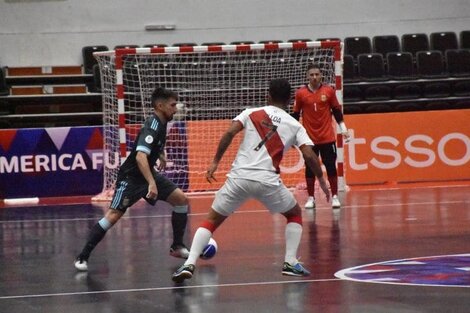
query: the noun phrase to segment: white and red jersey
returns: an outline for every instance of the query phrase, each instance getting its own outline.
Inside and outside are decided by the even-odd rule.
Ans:
[[[233,120],[242,123],[244,130],[244,137],[240,145],[237,155],[227,176],[233,178],[241,178],[258,181],[270,184],[279,185],[280,181],[279,173],[280,173],[279,165],[285,152],[293,146],[314,145],[305,129],[301,124],[282,109],[274,106],[266,106],[259,108],[246,109]]]

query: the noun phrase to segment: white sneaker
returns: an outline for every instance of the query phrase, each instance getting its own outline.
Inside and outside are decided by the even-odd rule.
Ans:
[[[74,263],[75,268],[79,271],[86,271],[88,270],[87,261],[79,258],[77,258]]]
[[[334,195],[332,198],[332,208],[340,208],[341,206],[341,204],[339,200],[337,195]]]
[[[187,259],[189,256],[189,251],[186,246],[182,245],[172,245],[170,249],[170,255],[174,257],[179,258]]]
[[[314,209],[315,207],[315,200],[313,196],[309,196],[307,201],[304,206],[306,210],[307,209]]]

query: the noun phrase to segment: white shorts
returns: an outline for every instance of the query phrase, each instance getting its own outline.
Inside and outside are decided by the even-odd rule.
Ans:
[[[228,216],[234,212],[245,201],[251,198],[258,200],[265,205],[268,210],[272,213],[283,213],[293,208],[297,203],[292,193],[282,183],[278,185],[267,184],[257,181],[244,179],[232,178],[228,177],[221,189],[216,194],[213,202],[212,207],[216,212],[224,216]]]

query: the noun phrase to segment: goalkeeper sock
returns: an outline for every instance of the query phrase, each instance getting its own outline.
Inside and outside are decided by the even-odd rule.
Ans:
[[[308,195],[314,197],[315,187],[315,177],[311,178],[306,178],[306,183]]]
[[[338,178],[335,174],[335,176],[328,176],[328,180],[330,185],[332,196],[337,195],[338,191]]]

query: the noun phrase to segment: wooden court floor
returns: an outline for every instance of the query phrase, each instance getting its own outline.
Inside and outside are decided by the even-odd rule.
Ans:
[[[312,271],[311,277],[297,278],[281,276],[284,248],[284,217],[269,214],[259,203],[251,201],[230,217],[214,235],[219,247],[217,255],[211,260],[200,260],[193,278],[182,285],[175,285],[171,280],[171,273],[183,262],[168,255],[171,238],[170,209],[161,202],[155,208],[142,203],[130,209],[124,218],[110,230],[91,256],[88,273],[77,273],[71,263],[83,245],[88,229],[104,214],[105,204],[76,203],[68,198],[26,207],[0,207],[0,313],[32,312],[63,313],[104,312],[135,313],[158,312],[267,312],[271,313],[300,312],[346,313],[395,312],[470,312],[470,288],[465,282],[470,280],[470,262],[466,264],[466,257],[470,252],[470,184],[426,187],[413,186],[379,189],[354,189],[341,194],[343,208],[333,211],[320,199],[316,210],[303,211],[304,229],[299,255],[304,265]],[[434,267],[421,278],[414,266],[423,265],[422,257],[464,255],[452,273]],[[210,197],[191,197],[192,213],[189,219],[188,244],[211,202]],[[404,284],[395,277],[361,278],[363,274],[373,275],[389,271],[397,264],[392,260],[408,260],[399,264],[414,267],[402,277]],[[300,204],[306,200],[305,192],[296,192]],[[459,279],[459,283],[447,283],[449,278]],[[343,277],[334,276],[340,271],[347,274]],[[355,279],[347,279],[348,272]]]

